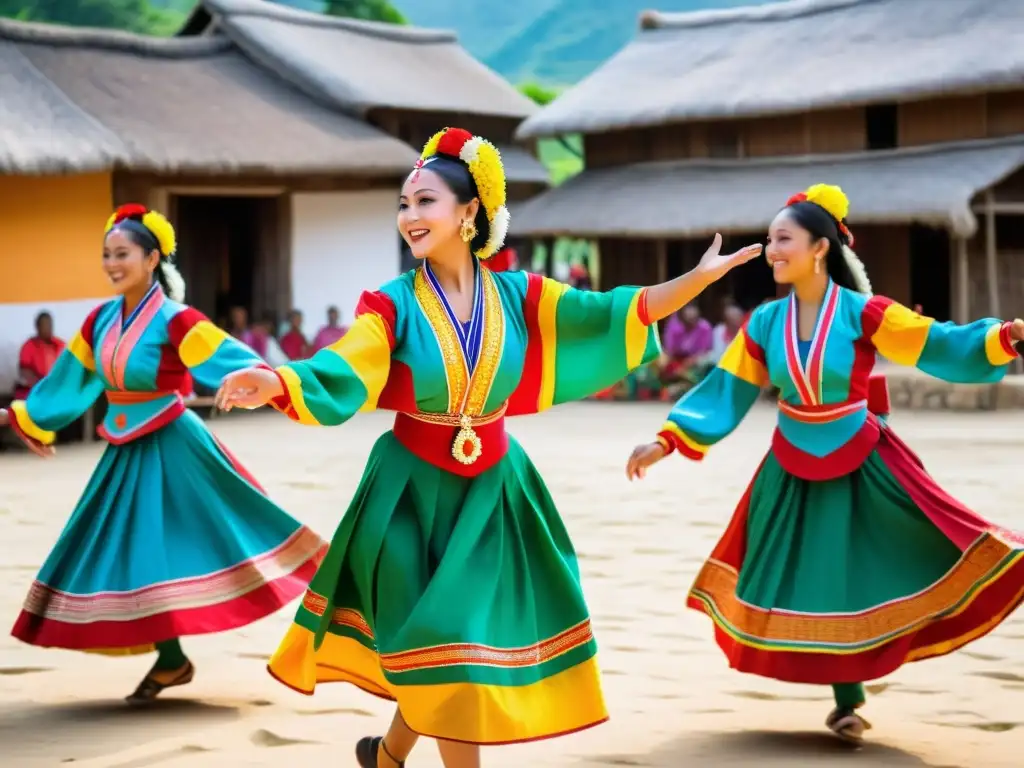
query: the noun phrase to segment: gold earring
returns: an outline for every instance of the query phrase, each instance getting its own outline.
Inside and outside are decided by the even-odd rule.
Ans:
[[[470,243],[475,237],[477,233],[477,230],[473,221],[467,219],[461,220],[459,231],[461,239],[466,243]]]
[[[815,259],[815,266],[814,268],[815,274],[820,274],[821,270],[821,259]]]

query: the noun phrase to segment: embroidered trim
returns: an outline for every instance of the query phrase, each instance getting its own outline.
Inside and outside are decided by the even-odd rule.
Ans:
[[[790,376],[794,383],[798,394],[804,405],[820,405],[824,400],[823,386],[824,372],[824,354],[836,312],[841,291],[835,283],[830,280],[816,324],[805,366],[801,360],[799,349],[798,320],[798,306],[795,293],[790,294],[786,320],[787,330],[785,341],[787,364]]]
[[[392,653],[379,654],[381,666],[386,672],[397,673],[447,666],[470,665],[501,667],[525,667],[539,665],[594,640],[590,618],[585,620],[554,636],[528,646],[504,648],[474,643],[451,643]],[[351,608],[334,608],[330,618],[331,624],[354,629],[364,635],[372,643],[375,639],[372,629],[361,613]],[[308,589],[302,601],[302,607],[317,617],[323,617],[327,606],[326,598]]]

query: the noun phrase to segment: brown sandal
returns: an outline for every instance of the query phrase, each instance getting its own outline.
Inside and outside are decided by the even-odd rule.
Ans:
[[[186,685],[194,679],[195,668],[189,660],[179,674],[168,683],[161,683],[152,677],[152,671],[144,678],[133,693],[126,698],[126,702],[130,704],[148,704],[157,698],[162,692],[168,688]]]
[[[378,768],[378,749],[382,750],[389,759],[395,763],[400,768],[404,768],[405,763],[396,759],[389,751],[384,741],[383,737],[364,737],[358,741],[355,749],[357,760],[361,768]]]

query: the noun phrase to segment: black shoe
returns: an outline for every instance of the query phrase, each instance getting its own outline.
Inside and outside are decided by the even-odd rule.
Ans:
[[[397,761],[388,751],[386,745],[383,744],[383,737],[364,737],[357,742],[355,750],[357,760],[361,768],[378,768],[378,749],[382,749],[389,758],[397,764],[400,768],[404,768],[404,761]]]

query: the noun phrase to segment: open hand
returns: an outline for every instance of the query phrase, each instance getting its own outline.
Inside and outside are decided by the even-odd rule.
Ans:
[[[645,478],[647,468],[664,458],[666,454],[664,447],[658,442],[654,442],[636,447],[628,459],[626,469],[626,476],[630,480]]]
[[[221,410],[228,411],[235,407],[253,409],[264,405],[271,400],[284,394],[280,379],[274,371],[264,368],[251,368],[229,374],[223,381],[215,397],[215,406]]]
[[[760,244],[749,245],[731,254],[724,255],[720,254],[722,243],[722,236],[716,232],[711,246],[707,249],[701,258],[697,268],[700,273],[705,276],[709,283],[716,281],[722,277],[729,271],[739,265],[747,262],[760,255],[763,248]]]
[[[1015,344],[1024,340],[1024,320],[1016,319],[1012,321],[1010,329],[1010,335],[1012,340]]]
[[[19,433],[23,443],[28,447],[30,451],[43,458],[50,458],[55,455],[55,447],[47,445]],[[9,426],[10,422],[9,410],[0,408],[0,427]]]

